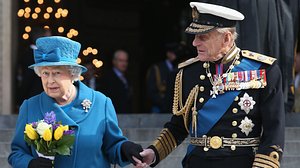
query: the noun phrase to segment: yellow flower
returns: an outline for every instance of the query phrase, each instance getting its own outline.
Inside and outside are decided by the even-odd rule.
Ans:
[[[63,127],[57,127],[57,128],[54,133],[54,138],[55,140],[59,140],[63,135],[64,129],[63,131]]]
[[[27,136],[32,140],[36,140],[38,137],[38,135],[33,128],[32,125],[28,124],[26,124],[24,134],[25,132]]]
[[[62,126],[63,125],[59,126],[64,130],[62,131],[68,131],[69,130],[69,126],[68,125]]]
[[[52,137],[52,133],[51,133],[50,129],[47,129],[44,131],[43,138],[45,141],[51,141]]]

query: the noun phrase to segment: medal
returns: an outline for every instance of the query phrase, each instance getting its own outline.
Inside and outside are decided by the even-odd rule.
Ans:
[[[213,78],[209,68],[210,67],[209,64],[209,62],[206,62],[205,65],[208,65],[208,66],[204,66],[206,67],[207,78],[208,77],[212,85],[212,90],[210,90],[210,96],[211,94],[212,98],[216,98],[217,95],[222,94],[224,93],[226,89],[226,85],[222,82],[227,80],[226,79],[226,78],[229,79],[229,78],[233,80],[234,80],[235,77],[233,73],[230,73],[234,66],[233,66],[235,61],[238,60],[239,57],[236,57],[234,61],[233,60],[232,65],[230,65],[228,70],[224,74],[222,73],[223,69],[223,64],[217,65],[216,63],[216,73],[217,73]]]
[[[240,98],[240,102],[238,104],[241,108],[243,110],[246,112],[247,115],[253,108],[256,103],[253,99],[253,97],[250,97],[246,92],[243,96],[243,97]]]
[[[221,75],[217,75],[214,77],[212,89],[210,92],[210,96],[211,94],[212,98],[216,98],[216,94],[217,96],[220,92],[221,94],[224,93],[224,86],[222,82],[222,78]]]
[[[212,98],[216,98],[217,95],[225,93],[225,91],[229,89],[232,90],[236,89],[238,88],[239,74],[237,73],[231,73],[231,72],[235,65],[238,65],[237,61],[238,61],[240,57],[238,54],[240,50],[239,48],[238,48],[234,45],[231,50],[233,51],[228,53],[230,54],[228,55],[226,54],[225,58],[227,57],[234,58],[231,64],[224,74],[223,71],[223,64],[215,64],[216,73],[217,74],[213,76],[210,70],[210,64],[209,62],[205,62],[203,65],[203,66],[206,70],[207,77],[209,78],[211,85],[212,83],[212,88],[210,91],[210,96],[211,94]],[[227,82],[230,81],[234,82],[234,88],[228,87]]]
[[[239,128],[242,130],[240,131],[246,134],[246,136],[248,136],[251,131],[252,133],[252,128],[255,126],[252,122],[252,120],[247,118],[246,116],[241,122],[241,125],[240,123]]]

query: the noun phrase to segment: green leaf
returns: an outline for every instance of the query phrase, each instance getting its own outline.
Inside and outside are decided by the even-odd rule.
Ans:
[[[55,149],[57,146],[57,141],[52,141],[49,146],[49,149]]]
[[[64,145],[69,147],[73,145],[75,140],[75,136],[71,135],[65,135],[61,138],[63,139],[61,139],[57,142],[57,146],[61,146]]]
[[[65,145],[61,145],[63,146],[59,146],[56,150],[56,152],[60,155],[70,155],[70,148],[67,146]]]

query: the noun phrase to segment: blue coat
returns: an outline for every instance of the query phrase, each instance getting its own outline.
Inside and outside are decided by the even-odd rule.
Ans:
[[[103,168],[110,167],[110,164],[118,164],[123,167],[129,163],[122,161],[121,154],[121,144],[128,140],[123,136],[118,124],[116,114],[114,108],[110,99],[101,93],[93,90],[89,88],[81,82],[77,82],[77,87],[78,91],[76,99],[72,102],[74,103],[69,112],[71,114],[64,112],[60,106],[50,97],[44,92],[27,100],[24,101],[21,107],[16,127],[16,131],[11,146],[12,151],[8,158],[9,163],[15,168],[25,168],[29,165],[30,160],[37,157],[37,155],[34,148],[27,145],[24,139],[24,132],[25,124],[41,120],[46,112],[54,111],[56,114],[57,121],[62,121],[62,125],[67,125],[75,127],[76,136],[75,143],[71,152],[71,156],[55,156],[55,168],[80,168],[84,167],[95,168]],[[84,99],[89,99],[92,103],[91,107],[86,113],[81,104]]]

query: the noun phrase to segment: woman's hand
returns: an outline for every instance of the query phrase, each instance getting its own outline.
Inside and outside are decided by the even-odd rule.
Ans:
[[[45,158],[39,157],[37,158],[32,159],[29,163],[28,168],[52,168],[53,166],[53,164],[51,160]]]
[[[121,147],[122,156],[123,160],[125,160],[129,161],[133,164],[136,165],[138,163],[142,163],[143,162],[143,158],[140,154],[143,150],[142,146],[138,144],[136,144],[130,141],[127,141],[123,143]],[[133,156],[138,160],[140,161],[138,162],[137,161],[133,159]]]

